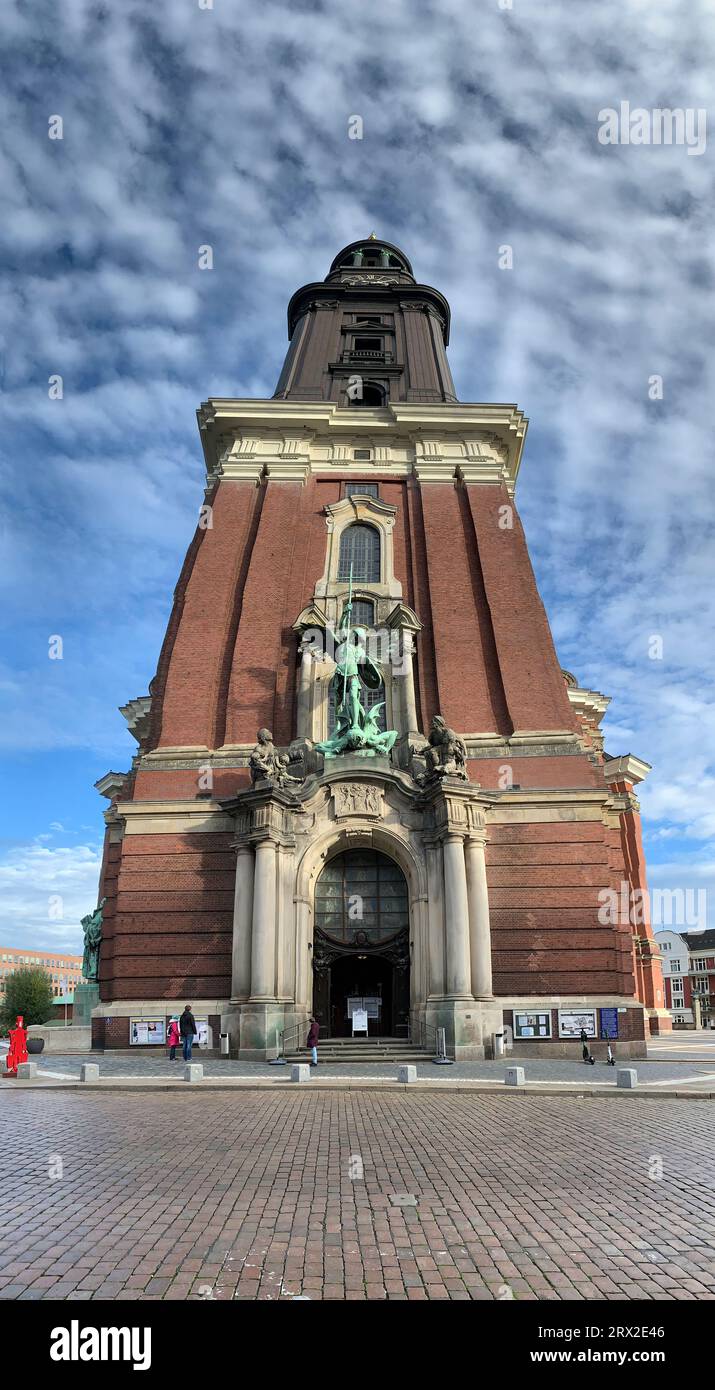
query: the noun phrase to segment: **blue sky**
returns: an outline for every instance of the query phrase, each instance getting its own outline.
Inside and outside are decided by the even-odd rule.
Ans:
[[[135,746],[116,707],[148,689],[177,578],[202,498],[203,469],[194,411],[209,395],[270,396],[286,349],[286,302],[298,285],[324,276],[338,248],[372,230],[406,250],[420,279],[441,288],[453,307],[451,362],[461,400],[516,402],[532,420],[517,495],[562,663],[585,684],[611,695],[607,750],[637,753],[655,766],[641,794],[653,886],[709,888],[715,883],[712,443],[706,408],[712,395],[712,154],[693,156],[682,146],[603,146],[597,140],[599,110],[619,106],[706,108],[715,57],[715,15],[704,0],[604,0],[590,7],[567,0],[515,0],[511,11],[490,0],[379,0],[245,4],[126,0],[121,4],[4,0],[0,116],[2,280],[2,565],[0,939],[4,944],[77,948],[80,916],[95,904],[103,805],[92,784],[106,769],[126,769]],[[198,247],[213,246],[214,270],[198,270]],[[513,246],[513,270],[499,270],[498,247]],[[63,637],[63,661],[48,660],[48,640]],[[647,396],[652,374],[663,376],[663,400]],[[63,399],[49,400],[49,377],[63,377]],[[353,115],[365,122],[362,141],[347,138]],[[48,121],[62,116],[63,140],[49,140]],[[62,918],[48,915],[50,896],[62,896]],[[652,636],[662,637],[663,659],[648,656]]]

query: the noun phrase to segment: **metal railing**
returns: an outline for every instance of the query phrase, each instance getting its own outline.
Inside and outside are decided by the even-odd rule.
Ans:
[[[392,352],[372,349],[350,349],[344,351],[341,356],[341,362],[348,363],[363,361],[390,364],[394,361],[394,356]]]
[[[436,1059],[447,1061],[445,1029],[433,1027],[422,1020],[409,1024],[408,1037],[425,1051],[430,1051]]]

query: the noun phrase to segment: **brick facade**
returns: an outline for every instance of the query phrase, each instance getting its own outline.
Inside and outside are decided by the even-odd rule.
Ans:
[[[296,338],[274,402],[208,402],[203,423],[212,524],[199,527],[187,553],[151,692],[151,715],[131,775],[113,792],[102,877],[105,908],[100,980],[102,1003],[231,998],[236,868],[232,799],[250,788],[246,757],[261,727],[284,749],[296,738],[299,671],[298,614],[330,599],[316,597],[330,543],[327,509],[341,502],[347,479],[374,482],[391,518],[391,560],[402,601],[419,621],[414,668],[414,704],[422,731],[438,713],[468,742],[468,777],[487,797],[486,858],[495,996],[582,996],[631,1000],[635,1013],[627,1024],[637,1038],[645,1007],[658,1012],[658,960],[635,944],[631,924],[602,921],[600,892],[646,882],[633,782],[607,780],[597,722],[576,709],[558,660],[512,494],[523,434],[515,407],[495,407],[481,434],[468,412],[488,410],[453,402],[442,344],[429,371],[409,356],[448,332],[448,309],[435,291],[425,289],[426,303],[398,307],[399,294],[412,295],[412,273],[401,269],[399,291],[386,289],[376,301],[407,361],[386,383],[387,401],[367,438],[371,456],[380,442],[392,443],[395,468],[353,464],[355,438],[335,463],[323,459],[361,412],[343,408],[333,366],[318,370],[316,353],[339,350],[342,312],[306,300],[295,321]],[[375,300],[359,296],[340,264],[329,282],[350,330],[356,305],[375,312]],[[106,1046],[127,1046],[126,1018],[95,1019],[95,1035]],[[423,419],[400,415],[400,404],[421,399],[435,402]],[[457,427],[467,431],[467,442],[451,443]],[[502,429],[498,412],[512,412]],[[280,923],[292,941],[293,923]],[[417,325],[417,309],[431,321]]]

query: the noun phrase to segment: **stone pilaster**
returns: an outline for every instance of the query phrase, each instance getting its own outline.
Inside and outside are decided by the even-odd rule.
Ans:
[[[469,913],[463,836],[450,832],[443,839],[445,902],[446,958],[446,995],[456,998],[471,997],[471,969],[469,939]]]
[[[252,919],[253,909],[254,875],[254,851],[250,844],[244,843],[237,846],[236,878],[235,882],[232,953],[232,977],[231,996],[233,1002],[247,999],[251,992]]]
[[[472,990],[477,999],[489,999],[493,998],[490,919],[485,856],[485,837],[477,832],[469,835],[465,843],[466,870],[469,907],[469,922]]]
[[[266,838],[256,843],[252,922],[251,976],[251,1000],[260,1002],[276,999],[275,973],[276,968],[276,845],[272,839]]]

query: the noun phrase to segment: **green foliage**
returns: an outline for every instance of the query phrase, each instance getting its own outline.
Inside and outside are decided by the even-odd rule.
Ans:
[[[52,985],[41,967],[21,967],[5,978],[6,987],[0,1010],[0,1021],[4,1029],[14,1026],[17,1015],[22,1015],[26,1026],[45,1023],[50,1017],[52,1011],[53,999]]]

